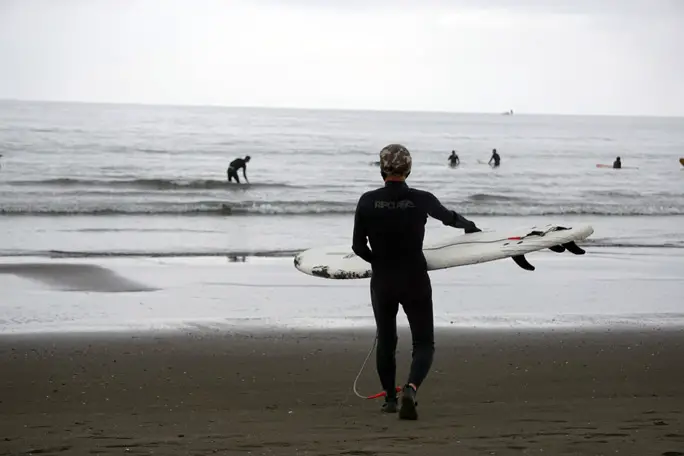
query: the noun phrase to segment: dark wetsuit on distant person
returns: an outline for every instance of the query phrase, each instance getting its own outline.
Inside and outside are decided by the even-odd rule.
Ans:
[[[448,159],[451,167],[455,167],[459,165],[460,164],[460,160],[458,156],[455,152],[456,151],[452,151],[452,152]]]
[[[248,184],[249,182],[246,175],[246,164],[250,161],[251,157],[247,155],[244,159],[240,158],[233,160],[229,165],[227,172],[227,178],[230,183],[234,178],[237,183],[241,183],[240,182],[237,171],[242,168],[243,170],[243,176]]]
[[[411,328],[413,348],[413,358],[407,382],[403,389],[400,418],[417,419],[415,392],[427,376],[432,363],[434,351],[434,332],[432,290],[423,249],[425,225],[429,216],[436,218],[446,225],[472,232],[480,231],[475,224],[455,212],[444,207],[432,193],[408,187],[404,180],[411,172],[411,156],[406,148],[398,144],[391,144],[380,152],[381,172],[386,186],[364,193],[359,199],[355,214],[352,250],[360,257],[371,264],[372,272],[370,284],[371,300],[377,328],[377,370],[383,389],[387,395],[382,411],[397,412],[397,402],[395,383],[396,370],[395,353],[397,342],[396,316],[401,303]]]
[[[613,168],[616,169],[621,169],[621,158],[618,156],[614,162],[613,164]]]
[[[500,157],[495,148],[492,152],[492,156],[490,159],[488,163],[489,164],[491,165],[492,161],[494,161],[494,163],[493,167],[499,167],[500,165]]]

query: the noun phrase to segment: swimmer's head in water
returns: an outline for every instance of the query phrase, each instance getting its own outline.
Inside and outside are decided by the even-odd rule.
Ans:
[[[244,158],[245,162],[249,162],[251,159],[252,158],[248,155]]]
[[[412,159],[410,153],[403,145],[397,144],[390,144],[381,150],[380,155],[380,164],[381,172],[384,179],[388,176],[393,176],[406,178],[410,174],[412,165]]]

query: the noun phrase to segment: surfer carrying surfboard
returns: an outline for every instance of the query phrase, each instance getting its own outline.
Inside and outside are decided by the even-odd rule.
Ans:
[[[621,160],[622,159],[618,156],[614,162],[613,164],[613,168],[616,169],[621,169],[622,167]]]
[[[416,401],[416,392],[426,377],[432,364],[434,352],[434,332],[432,290],[423,249],[425,226],[428,216],[438,219],[445,225],[463,229],[468,233],[480,231],[475,223],[448,209],[430,192],[409,188],[405,181],[411,172],[412,160],[409,151],[401,144],[390,144],[380,151],[380,167],[385,186],[362,194],[357,204],[354,223],[352,251],[371,265],[372,273],[370,282],[371,300],[377,328],[377,348],[376,359],[378,375],[386,396],[382,411],[389,413],[399,412],[400,419],[417,420]],[[399,409],[395,385],[396,369],[395,354],[397,342],[396,316],[401,303],[409,323],[412,336],[413,356],[408,380],[402,390],[401,405]]]

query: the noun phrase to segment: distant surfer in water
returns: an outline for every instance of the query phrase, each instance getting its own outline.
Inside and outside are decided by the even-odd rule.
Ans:
[[[620,159],[619,155],[613,163],[613,168],[616,169],[621,169],[622,164],[621,163],[621,157]]]
[[[239,185],[240,181],[237,172],[241,167],[243,171],[243,176],[246,182],[249,183],[246,174],[246,168],[247,163],[252,159],[249,155],[244,158],[238,158],[232,161],[227,169],[227,174],[228,182],[231,182],[233,178]]]
[[[458,156],[454,150],[452,150],[452,152],[450,156],[448,158],[449,163],[451,167],[455,167],[459,165],[460,164],[460,160]]]
[[[493,149],[491,158],[490,159],[488,163],[490,165],[492,164],[492,160],[494,163],[493,167],[499,167],[500,165],[500,157],[496,149]]]
[[[405,181],[411,171],[412,160],[409,151],[402,145],[392,144],[385,147],[380,153],[381,176],[385,182],[385,186],[365,193],[359,199],[355,214],[352,249],[355,254],[371,264],[372,273],[370,283],[371,301],[377,328],[377,369],[382,387],[386,394],[382,412],[398,413],[401,419],[417,420],[416,393],[431,368],[434,352],[434,332],[432,290],[426,262],[423,252],[423,240],[428,216],[434,217],[446,225],[463,229],[468,233],[480,231],[474,223],[444,206],[432,193],[408,187]],[[398,411],[398,402],[395,387],[396,368],[395,355],[397,340],[396,316],[401,303],[410,325],[413,345],[413,358],[408,379],[402,390],[401,406]]]

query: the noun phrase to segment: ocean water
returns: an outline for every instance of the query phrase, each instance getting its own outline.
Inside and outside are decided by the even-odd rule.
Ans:
[[[611,267],[626,271],[647,256],[653,267],[643,272],[652,285],[635,289],[631,295],[660,293],[659,278],[668,275],[663,307],[643,304],[643,312],[672,312],[672,296],[684,296],[684,285],[673,277],[684,277],[684,171],[678,159],[684,156],[684,118],[599,117],[330,111],[204,107],[183,107],[0,101],[0,256],[10,260],[53,261],[57,258],[118,258],[227,257],[232,261],[251,261],[252,256],[281,257],[284,274],[293,273],[289,257],[296,251],[319,245],[350,242],[354,207],[361,194],[382,184],[376,164],[379,150],[388,143],[401,142],[412,152],[414,163],[409,185],[432,191],[444,204],[475,221],[480,227],[492,229],[548,223],[591,223],[596,233],[585,243],[590,255],[614,259]],[[6,292],[19,283],[0,274],[5,300],[18,313],[4,325],[15,329],[35,317],[21,304],[27,295]],[[251,155],[247,173],[250,185],[228,184],[225,171],[232,158]],[[431,219],[428,224],[427,240],[454,232]],[[502,166],[494,170],[486,164],[494,147],[502,157]],[[460,154],[461,167],[448,168],[447,157],[453,148]],[[597,168],[596,164],[608,164],[621,155],[624,170]],[[250,315],[227,305],[223,312],[243,319]],[[591,301],[597,310],[611,294],[607,291]],[[453,321],[454,307],[441,314],[442,321]],[[539,302],[537,310],[549,313],[548,304]],[[508,310],[515,313],[517,303],[511,300]],[[472,279],[486,287],[483,277]],[[446,274],[462,274],[461,267]],[[626,305],[633,314],[638,306]],[[315,303],[321,296],[305,298]],[[507,310],[496,307],[499,316]]]
[[[527,216],[544,221],[566,219],[589,221],[613,217],[618,227],[626,225],[647,244],[684,245],[679,231],[684,215],[684,173],[677,159],[684,154],[684,118],[661,118],[468,115],[450,114],[283,110],[12,102],[0,102],[0,224],[4,233],[0,254],[29,254],[45,250],[106,253],[112,245],[120,253],[194,253],[289,250],[307,248],[309,241],[328,242],[349,235],[349,222],[360,193],[381,185],[378,167],[373,165],[382,146],[399,141],[411,149],[415,164],[409,184],[435,193],[446,205],[485,225],[489,216],[513,218],[528,226]],[[251,185],[227,184],[225,171],[230,160],[246,155],[253,157],[247,172]],[[597,163],[610,163],[619,154],[628,170],[596,169]],[[502,156],[502,166],[495,170],[484,164],[495,147]],[[447,155],[456,148],[463,162],[457,170],[447,167]],[[640,230],[645,222],[655,236],[645,241]],[[618,228],[596,233],[606,243]],[[630,243],[622,234],[617,243]]]

